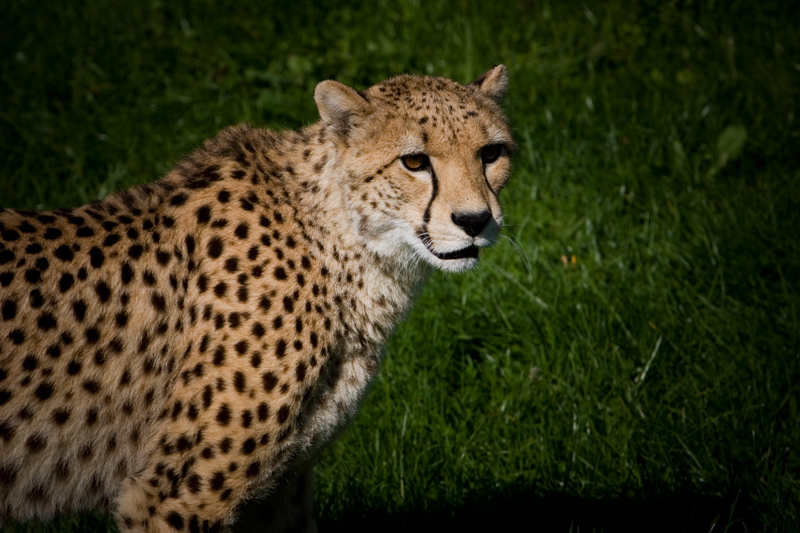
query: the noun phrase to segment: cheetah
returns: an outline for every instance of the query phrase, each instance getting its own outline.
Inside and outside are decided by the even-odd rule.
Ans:
[[[316,531],[311,500],[311,470],[315,457],[351,420],[380,367],[384,346],[434,268],[456,273],[476,266],[480,250],[495,243],[503,220],[497,196],[509,178],[515,144],[508,121],[499,104],[507,89],[507,70],[500,64],[467,86],[441,77],[400,75],[359,92],[334,80],[320,82],[314,94],[321,120],[297,131],[276,132],[243,125],[228,127],[180,162],[163,179],[75,208],[43,213],[0,208],[0,521],[46,520],[63,513],[90,510],[111,513],[121,532],[228,531],[234,526],[273,531]]]

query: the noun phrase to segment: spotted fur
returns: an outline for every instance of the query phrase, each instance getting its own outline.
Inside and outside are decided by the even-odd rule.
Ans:
[[[315,94],[322,121],[300,130],[280,133],[244,126],[229,127],[181,162],[159,182],[118,193],[83,207],[46,212],[0,210],[0,520],[48,519],[62,513],[94,509],[113,513],[122,532],[217,531],[229,528],[240,514],[243,523],[275,530],[314,531],[309,473],[315,454],[350,421],[380,366],[382,349],[433,267],[458,272],[477,263],[478,249],[493,244],[502,220],[496,196],[508,178],[514,142],[498,102],[506,91],[506,69],[500,65],[467,87],[443,78],[398,76],[359,93],[334,81],[321,82]],[[246,501],[266,497],[267,507],[242,510]]]

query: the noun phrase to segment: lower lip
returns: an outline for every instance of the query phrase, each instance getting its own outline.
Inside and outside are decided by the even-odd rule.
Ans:
[[[427,249],[434,255],[438,258],[442,260],[448,260],[470,258],[478,258],[479,249],[475,246],[470,246],[463,249],[445,253],[439,253],[435,252],[429,248]]]

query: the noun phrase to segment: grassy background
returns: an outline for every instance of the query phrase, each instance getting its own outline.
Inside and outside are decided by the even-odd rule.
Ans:
[[[124,187],[157,179],[180,157],[223,126],[244,121],[276,128],[292,128],[317,120],[312,95],[316,82],[331,77],[361,88],[400,72],[429,73],[469,81],[496,63],[507,64],[512,79],[506,106],[521,146],[511,184],[502,197],[508,223],[503,241],[486,254],[479,270],[462,276],[436,274],[390,345],[382,374],[352,428],[325,455],[318,469],[317,502],[323,531],[796,531],[800,526],[800,321],[800,133],[798,107],[800,80],[800,14],[794,3],[778,1],[584,2],[378,1],[363,5],[305,0],[288,2],[113,0],[54,2],[8,1],[0,21],[0,198],[5,206],[40,209],[78,205]],[[71,517],[49,526],[19,526],[11,531],[102,531],[112,527],[103,517]]]

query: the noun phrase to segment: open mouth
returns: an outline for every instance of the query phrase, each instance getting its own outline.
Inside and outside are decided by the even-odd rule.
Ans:
[[[437,252],[434,250],[426,243],[426,247],[433,255],[442,260],[448,260],[466,258],[477,258],[479,253],[479,248],[473,245],[471,245],[462,249],[444,253]]]

